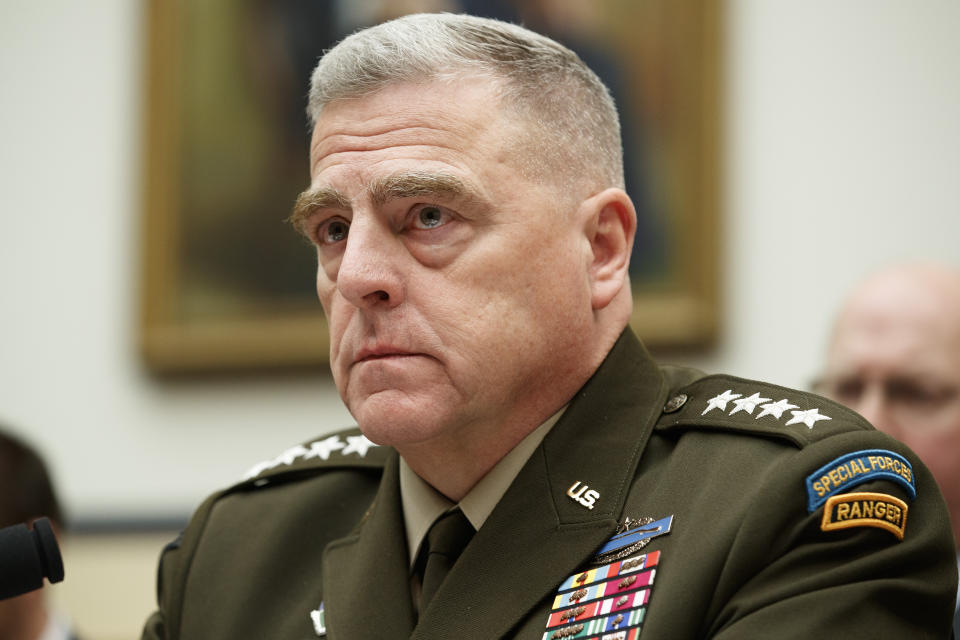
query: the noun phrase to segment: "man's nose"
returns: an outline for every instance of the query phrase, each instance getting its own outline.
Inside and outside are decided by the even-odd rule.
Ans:
[[[403,249],[392,231],[376,221],[357,216],[351,225],[337,275],[337,287],[343,297],[358,307],[394,307],[401,302],[403,294],[403,281],[399,269],[399,251]]]
[[[899,429],[897,420],[894,415],[893,408],[883,389],[878,385],[871,385],[866,388],[858,400],[852,408],[860,414],[879,430],[895,437],[899,437],[897,433]]]

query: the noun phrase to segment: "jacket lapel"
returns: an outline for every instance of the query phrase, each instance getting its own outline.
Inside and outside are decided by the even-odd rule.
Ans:
[[[634,335],[627,329],[594,376],[578,394],[555,427],[532,456],[451,571],[429,607],[422,615],[412,638],[451,637],[482,640],[504,636],[546,598],[552,597],[563,580],[577,570],[615,531],[633,475],[668,392],[662,376]],[[567,494],[577,481],[598,493],[591,509]],[[645,413],[636,410],[645,406]]]
[[[409,637],[414,625],[412,603],[409,586],[409,566],[399,492],[398,457],[394,451],[386,464],[380,488],[368,515],[359,528],[360,532],[330,543],[324,554],[322,577],[326,627],[330,638],[375,638],[387,640]]]

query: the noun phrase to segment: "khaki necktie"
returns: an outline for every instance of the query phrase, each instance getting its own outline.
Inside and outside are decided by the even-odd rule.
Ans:
[[[420,611],[424,612],[451,568],[465,547],[473,537],[475,530],[461,510],[457,508],[446,513],[434,522],[426,536],[425,556],[423,572]]]

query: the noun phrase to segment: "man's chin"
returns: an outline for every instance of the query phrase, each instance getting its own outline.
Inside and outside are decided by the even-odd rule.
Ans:
[[[418,445],[426,443],[442,434],[443,428],[431,428],[421,423],[410,423],[409,419],[402,422],[390,420],[367,419],[358,421],[358,426],[366,438],[381,446],[389,446],[397,449],[414,448]]]
[[[418,394],[396,389],[390,389],[348,398],[347,406],[366,438],[379,445],[400,448],[405,445],[417,445],[434,439],[448,431],[452,422],[450,402],[458,400],[442,394]]]

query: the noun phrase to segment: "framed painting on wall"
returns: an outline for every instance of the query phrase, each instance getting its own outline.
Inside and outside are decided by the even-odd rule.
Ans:
[[[396,16],[396,4],[380,0],[151,0],[148,4],[147,98],[140,348],[150,369],[158,374],[321,365],[330,349],[325,322],[314,292],[315,254],[285,221],[296,195],[308,185],[308,128],[304,111],[309,74],[321,52],[355,29]],[[577,52],[611,88],[622,116],[627,189],[637,206],[639,221],[631,272],[634,300],[633,327],[649,346],[687,346],[708,343],[716,330],[719,209],[720,3],[695,0],[496,0],[428,0],[400,3],[406,9],[461,11],[519,22],[559,40]]]

